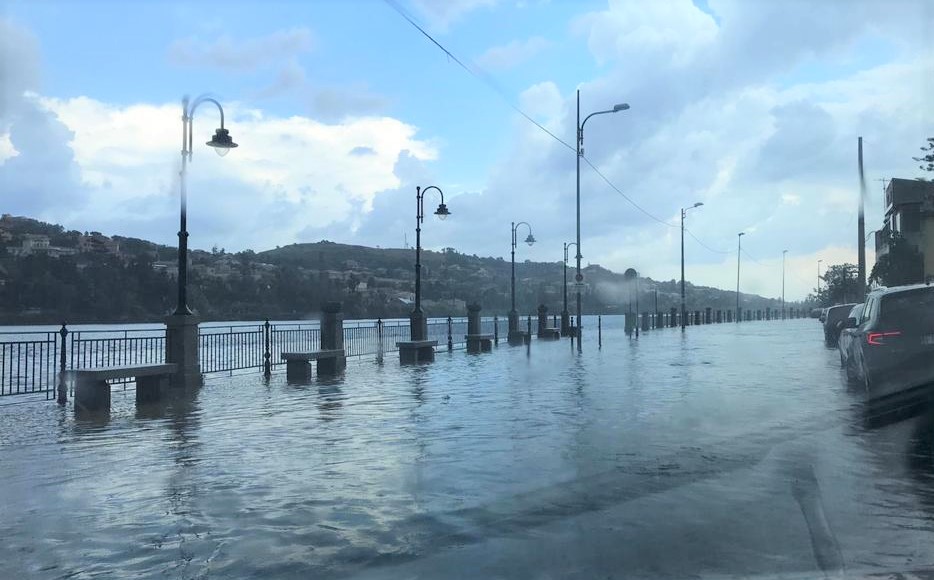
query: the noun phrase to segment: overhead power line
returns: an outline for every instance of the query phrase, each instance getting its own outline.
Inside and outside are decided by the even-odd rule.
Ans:
[[[394,0],[385,0],[385,2],[404,18],[410,24],[459,66],[496,92],[507,105],[552,138],[570,150],[577,151],[574,147],[554,134],[513,103],[504,90],[486,73],[480,69],[466,64],[425,30]]]
[[[513,110],[557,142],[576,154],[577,149],[553,133],[512,102],[504,89],[487,73],[478,67],[469,65],[459,58],[424,29],[414,19],[396,0],[383,0],[413,27],[447,56],[451,60],[472,76],[484,83],[491,89]],[[599,177],[631,205],[646,216],[658,223],[671,228],[679,227],[675,224],[669,223],[646,210],[628,196],[598,169],[586,156],[581,156],[584,160]],[[703,242],[693,234],[689,232],[692,238],[709,251],[722,254],[729,253],[714,249]]]

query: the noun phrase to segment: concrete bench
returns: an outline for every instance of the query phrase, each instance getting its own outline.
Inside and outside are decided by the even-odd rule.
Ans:
[[[493,334],[467,334],[465,336],[468,353],[489,352],[492,350],[492,346]]]
[[[68,369],[64,373],[64,378],[75,381],[75,410],[93,411],[110,409],[111,400],[111,388],[108,380],[136,378],[136,403],[141,404],[160,400],[169,385],[170,376],[176,372],[176,364],[168,363],[166,364],[110,366],[104,367]]]
[[[439,342],[435,340],[420,340],[418,341],[406,341],[396,342],[396,345],[399,350],[401,364],[406,364],[422,362],[434,362],[435,348]]]
[[[538,339],[555,340],[560,339],[560,330],[557,328],[552,328],[548,327],[550,328],[545,328],[538,332]]]
[[[281,360],[286,361],[287,381],[308,381],[311,377],[311,361],[317,361],[318,375],[334,375],[344,370],[346,366],[346,357],[344,349],[335,349],[304,352],[286,352],[281,354]]]
[[[517,330],[508,334],[507,340],[509,345],[517,345],[530,344],[531,340],[531,334],[525,331]]]

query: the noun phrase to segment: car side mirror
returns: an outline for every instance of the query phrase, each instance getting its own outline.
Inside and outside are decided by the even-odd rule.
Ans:
[[[852,318],[847,318],[844,325],[844,328],[855,328],[858,326],[857,321],[856,319],[851,317]]]

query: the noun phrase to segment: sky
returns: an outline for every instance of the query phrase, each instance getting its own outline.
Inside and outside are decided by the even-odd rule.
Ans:
[[[177,243],[182,96],[212,95],[223,105],[226,127],[239,147],[223,158],[204,145],[219,125],[219,111],[207,104],[194,112],[194,154],[188,172],[188,225],[191,247],[262,250],[293,243],[326,240],[380,247],[414,245],[417,186],[441,188],[452,215],[442,223],[431,215],[440,199],[433,189],[426,196],[423,247],[509,258],[511,222],[528,222],[538,243],[517,248],[517,260],[562,261],[563,243],[575,241],[576,169],[574,149],[577,90],[582,116],[626,102],[629,110],[593,117],[586,124],[580,180],[582,262],[665,280],[680,278],[680,208],[704,203],[686,214],[686,278],[693,283],[735,289],[738,233],[742,231],[741,290],[772,297],[781,297],[783,249],[787,300],[803,299],[815,287],[818,265],[857,261],[857,138],[864,137],[867,233],[882,225],[882,179],[923,176],[914,159],[934,128],[934,2],[915,0],[748,1],[744,0],[349,0],[221,2],[0,0],[0,211],[59,223],[70,229],[138,237],[172,245]],[[449,53],[421,33],[406,15]]]

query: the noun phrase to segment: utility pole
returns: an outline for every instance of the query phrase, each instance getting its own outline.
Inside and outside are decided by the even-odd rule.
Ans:
[[[864,175],[862,137],[858,137],[858,162],[860,185],[860,192],[858,212],[858,277],[857,284],[858,300],[862,302],[865,296],[866,282],[865,230],[864,203],[866,192],[865,180]]]

